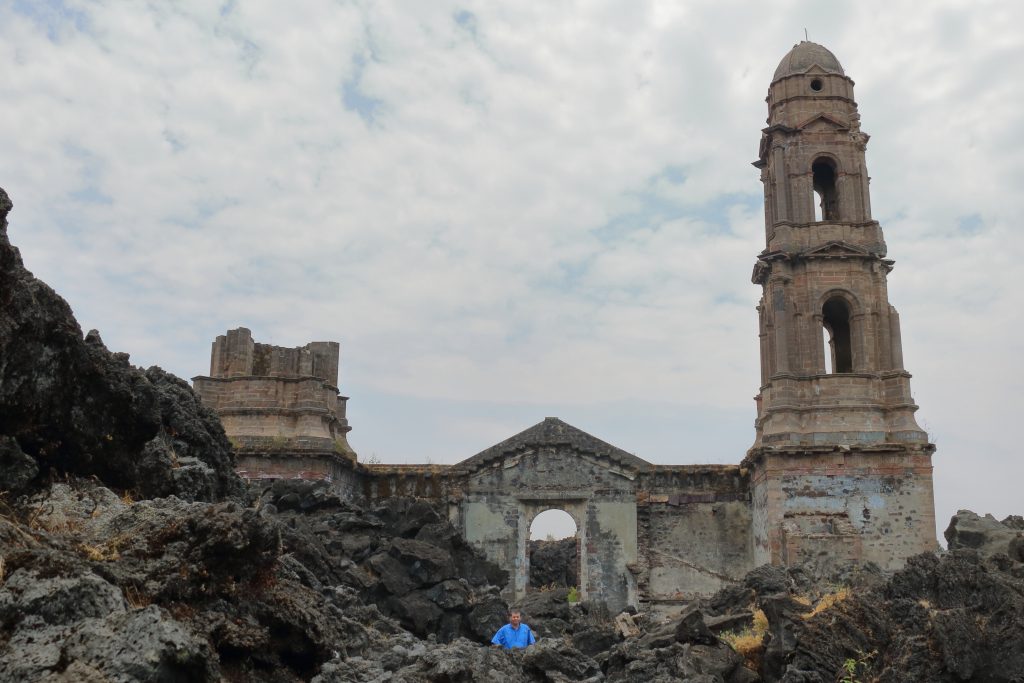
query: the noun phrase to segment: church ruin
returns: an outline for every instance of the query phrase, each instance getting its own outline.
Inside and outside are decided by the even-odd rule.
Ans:
[[[551,417],[455,465],[380,465],[360,463],[345,441],[348,426],[338,386],[338,344],[320,341],[293,350],[256,343],[243,327],[214,341],[210,375],[193,381],[204,402],[219,412],[236,447],[240,471],[250,479],[298,478],[327,480],[352,497],[419,496],[446,504],[451,522],[492,560],[513,570],[505,598],[520,600],[529,588],[528,545],[532,519],[547,509],[565,510],[576,522],[581,596],[606,601],[613,611],[629,605],[657,608],[720,588],[761,563],[874,561],[884,568],[897,568],[911,555],[936,549],[931,458],[935,448],[914,418],[915,406],[903,362],[898,315],[888,300],[886,280],[891,269],[880,225],[872,219],[865,151],[869,136],[862,132],[851,80],[828,49],[805,40],[794,47],[778,66],[768,90],[768,125],[762,132],[757,166],[764,184],[766,247],[757,257],[752,279],[764,292],[758,308],[761,372],[753,445],[738,465],[655,465]]]

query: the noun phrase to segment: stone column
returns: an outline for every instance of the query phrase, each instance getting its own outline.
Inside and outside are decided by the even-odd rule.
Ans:
[[[786,294],[784,287],[784,280],[778,279],[772,285],[772,309],[775,332],[775,341],[776,361],[775,374],[790,372],[789,355],[789,325],[785,302]]]
[[[815,372],[812,374],[824,374],[826,370],[826,363],[824,347],[825,342],[824,335],[823,315],[819,311],[812,316],[813,337],[812,350],[815,366]]]
[[[787,177],[784,158],[784,149],[781,145],[774,148],[772,178],[776,209],[775,222],[792,221],[787,192],[788,188]]]
[[[891,370],[904,370],[899,314],[894,307],[890,305],[889,310],[890,345],[891,365]]]

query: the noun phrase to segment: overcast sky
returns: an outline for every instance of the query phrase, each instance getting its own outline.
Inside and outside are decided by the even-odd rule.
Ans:
[[[454,463],[553,415],[654,463],[738,463],[751,443],[759,378],[756,304],[761,291],[749,280],[764,241],[761,185],[754,167],[769,82],[779,60],[805,34],[832,50],[855,82],[872,179],[872,206],[897,266],[888,279],[891,302],[901,313],[904,353],[922,424],[936,444],[935,489],[939,529],[959,507],[996,515],[1024,514],[1019,492],[1024,473],[1016,427],[1022,388],[1024,244],[1024,3],[1014,2],[503,2],[104,2],[0,0],[0,184],[15,202],[9,235],[30,269],[69,300],[84,330],[97,327],[110,348],[187,378],[209,373],[210,343],[230,328],[249,326],[256,341],[292,347],[321,339],[341,342],[341,392],[349,396],[350,442],[361,457],[389,462]]]

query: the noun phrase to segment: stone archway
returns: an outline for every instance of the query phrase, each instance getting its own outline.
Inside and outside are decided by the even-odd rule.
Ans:
[[[586,598],[590,584],[587,568],[587,541],[586,524],[589,498],[533,498],[517,497],[519,516],[517,554],[514,564],[517,570],[513,581],[515,599],[521,599],[530,589],[530,552],[531,528],[535,519],[547,511],[556,510],[563,512],[571,518],[575,527],[574,539],[576,543],[577,587],[581,598]]]
[[[528,544],[531,524],[536,516],[552,507],[565,511],[576,522],[578,545],[578,593],[581,600],[600,600],[613,611],[638,603],[637,577],[639,552],[637,487],[639,475],[652,465],[555,418],[549,418],[453,467],[462,475],[457,516],[467,540],[481,549],[489,559],[510,571],[510,580],[501,594],[508,602],[515,603],[527,594],[529,582]]]
[[[534,516],[529,526],[529,534],[526,559],[528,579],[527,590],[535,590],[545,588],[578,588],[580,582],[579,545],[579,526],[569,513],[557,507],[552,507]]]

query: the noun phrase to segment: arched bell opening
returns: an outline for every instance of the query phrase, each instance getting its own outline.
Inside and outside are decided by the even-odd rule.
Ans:
[[[825,346],[825,373],[832,374],[853,372],[853,360],[851,330],[851,314],[849,305],[843,298],[836,296],[827,300],[822,307],[822,314],[823,338]]]
[[[812,163],[813,187],[815,198],[815,221],[839,221],[839,206],[837,184],[838,173],[835,162],[827,157],[819,157]]]

